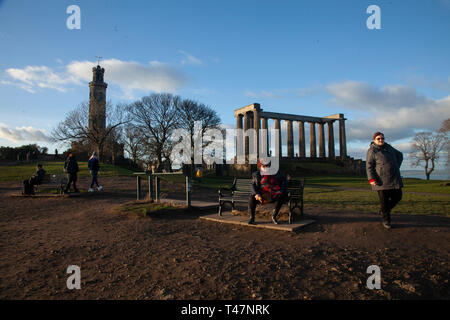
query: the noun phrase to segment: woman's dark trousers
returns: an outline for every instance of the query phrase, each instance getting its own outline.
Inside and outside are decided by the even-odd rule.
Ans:
[[[98,174],[98,170],[91,170],[92,180],[90,188],[93,188],[94,187],[94,183],[98,188],[99,185],[97,180]]]
[[[391,221],[391,217],[390,215],[391,211],[398,203],[402,198],[402,190],[400,189],[392,189],[388,190],[379,190],[378,193],[381,209],[381,213],[383,217],[383,221],[390,223]]]
[[[255,195],[251,195],[249,199],[248,206],[248,212],[249,210],[251,220],[254,221],[255,219],[255,214],[256,206],[259,202],[259,201],[255,199]],[[274,211],[273,216],[276,217],[284,202],[286,202],[287,198],[287,194],[284,193],[274,201],[275,207]]]

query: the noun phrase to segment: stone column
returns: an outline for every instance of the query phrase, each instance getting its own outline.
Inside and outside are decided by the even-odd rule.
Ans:
[[[324,158],[325,156],[325,142],[324,127],[324,123],[318,123],[319,135],[319,158]]]
[[[302,121],[298,121],[299,127],[299,157],[304,157],[306,156],[305,147],[305,133],[304,122]]]
[[[314,122],[310,122],[310,157],[313,158],[317,157],[316,148],[316,141],[315,128],[315,124]]]
[[[276,157],[277,155],[280,159],[281,161],[282,155],[282,143],[281,132],[280,119],[274,119],[275,121],[275,127],[276,131],[278,128],[278,146],[276,146],[277,150],[276,151]]]
[[[343,114],[340,114],[339,125],[339,130],[340,150],[340,155],[341,159],[345,159],[347,157],[346,142],[345,123],[345,119],[343,118]]]
[[[329,121],[328,123],[327,121],[328,127],[328,155],[330,159],[334,159],[335,158],[335,154],[334,135],[334,130],[333,125],[334,121]]]
[[[238,157],[242,157],[244,154],[244,147],[243,134],[242,129],[243,125],[242,120],[243,122],[243,116],[242,114],[238,114],[236,118],[237,122],[236,123],[237,134],[236,135],[236,156]]]
[[[244,113],[244,149],[245,163],[248,163],[249,147],[249,137],[245,135],[246,134],[248,129],[249,129],[249,116],[247,111],[246,113]]]
[[[268,130],[268,119],[266,118],[261,118],[262,122],[262,129],[265,129],[266,131],[265,135],[261,136],[262,141],[263,145],[265,143],[266,148],[265,152],[266,150],[265,154],[260,154],[263,156],[268,156],[269,154],[269,147]]]
[[[292,158],[293,156],[294,158],[294,154],[293,135],[293,125],[292,120],[286,120],[287,122],[287,156]]]
[[[257,160],[259,157],[259,137],[260,121],[260,117],[259,113],[257,109],[254,109],[253,114],[253,127],[255,131],[254,144],[254,151],[255,149]]]

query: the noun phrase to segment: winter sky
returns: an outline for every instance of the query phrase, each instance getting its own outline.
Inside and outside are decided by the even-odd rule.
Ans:
[[[226,126],[235,127],[234,109],[253,103],[260,103],[262,110],[312,116],[326,116],[338,113],[345,114],[349,156],[363,159],[374,131],[383,131],[388,142],[405,152],[409,152],[409,144],[415,132],[439,129],[443,120],[450,117],[450,0],[397,1],[357,0],[329,1],[267,1],[257,0],[198,1],[152,1],[74,0],[34,1],[0,0],[0,146],[17,146],[30,143],[48,146],[51,153],[57,146],[48,142],[48,135],[66,113],[88,98],[93,66],[97,64],[96,55],[102,56],[101,66],[106,69],[105,80],[108,84],[107,99],[114,103],[129,102],[154,92],[170,92],[205,103],[215,109]],[[373,13],[365,12],[371,4],[380,7],[380,29],[369,29],[366,22]],[[69,29],[66,22],[71,17],[66,8],[76,4],[80,9],[80,29]],[[299,130],[294,124],[295,142]],[[338,138],[337,123],[334,135]]]

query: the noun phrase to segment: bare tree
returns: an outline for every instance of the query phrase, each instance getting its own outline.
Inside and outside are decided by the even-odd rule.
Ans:
[[[178,124],[179,116],[177,112],[177,106],[181,100],[179,96],[175,96],[167,93],[155,94],[144,97],[128,106],[127,110],[133,119],[134,124],[138,127],[146,141],[146,145],[149,156],[154,156],[156,161],[156,171],[161,171],[163,160],[168,153],[171,144],[170,137],[174,129],[176,129]]]
[[[139,160],[143,160],[145,154],[146,148],[146,140],[141,131],[139,127],[131,124],[125,125],[122,141],[124,144],[124,148],[131,158],[134,164],[138,164]]]
[[[202,135],[209,129],[220,129],[219,125],[221,121],[216,111],[209,107],[201,103],[189,99],[185,99],[181,101],[178,107],[180,117],[179,118],[179,122],[180,128],[186,129],[190,136],[191,146],[191,169],[193,174],[194,166],[194,135],[196,134],[195,129],[195,122],[201,121],[201,126],[200,130]],[[203,150],[208,142],[203,141]]]
[[[64,120],[57,125],[52,131],[52,137],[55,142],[86,141],[92,145],[99,152],[99,159],[103,159],[104,151],[104,147],[113,130],[128,122],[124,114],[124,105],[117,105],[113,107],[109,101],[106,105],[106,127],[102,128],[94,124],[91,129],[89,126],[89,105],[87,102],[83,102],[75,109],[69,112]]]
[[[423,162],[426,176],[426,180],[429,180],[432,172],[434,171],[436,163],[439,158],[440,153],[444,147],[446,142],[446,137],[442,133],[420,132],[414,136],[412,146],[413,150],[410,155],[413,160],[414,158],[413,166],[420,166]]]

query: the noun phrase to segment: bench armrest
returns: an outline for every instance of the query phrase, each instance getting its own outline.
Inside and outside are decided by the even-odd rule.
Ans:
[[[218,191],[219,196],[222,196],[220,197],[224,196],[224,192],[227,192],[232,193],[233,189],[234,188],[220,188]]]

